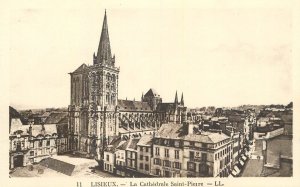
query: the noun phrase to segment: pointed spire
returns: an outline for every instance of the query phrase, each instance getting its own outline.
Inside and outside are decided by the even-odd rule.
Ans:
[[[144,99],[144,95],[142,91],[142,94],[141,101],[145,100]]]
[[[183,106],[184,106],[184,103],[183,92],[182,92],[180,104]]]
[[[174,103],[177,104],[178,104],[178,100],[177,91],[176,89],[175,99]]]
[[[105,61],[106,62],[111,62],[112,58],[111,50],[110,45],[109,35],[108,31],[107,18],[106,11],[105,9],[105,13],[103,22],[101,35],[99,44],[98,48],[96,64],[97,63],[99,64]]]

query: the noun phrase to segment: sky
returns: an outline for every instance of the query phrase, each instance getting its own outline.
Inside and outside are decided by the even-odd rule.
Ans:
[[[167,1],[145,5],[136,3],[126,4],[124,0],[111,3],[100,1],[68,1],[58,4],[53,0],[53,4],[31,3],[22,2],[10,8],[9,21],[9,90],[10,104],[18,109],[54,107],[67,107],[70,102],[70,73],[84,63],[91,65],[93,53],[97,51],[105,8],[107,12],[108,26],[112,52],[116,57],[116,66],[120,66],[119,85],[119,99],[133,99],[140,100],[142,94],[153,88],[160,94],[164,102],[173,102],[176,90],[179,95],[183,92],[186,107],[219,106],[236,106],[244,104],[287,104],[293,99],[292,72],[292,37],[293,31],[292,12],[289,5],[277,6],[262,5],[258,6],[229,6],[225,4],[189,4],[181,1],[177,4],[170,5]]]

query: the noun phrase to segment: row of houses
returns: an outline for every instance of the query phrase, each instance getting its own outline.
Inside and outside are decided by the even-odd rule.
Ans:
[[[234,160],[234,136],[229,136],[221,131],[203,131],[198,125],[186,123],[182,124],[178,124],[168,123],[161,126],[159,130],[152,135],[144,135],[141,137],[133,138],[126,140],[120,137],[116,137],[108,146],[104,152],[104,161],[103,170],[124,177],[149,177],[153,176],[158,177],[227,177],[232,173],[235,165]]]
[[[9,169],[25,166],[30,164],[37,163],[44,159],[56,154],[62,154],[68,152],[68,131],[67,133],[68,124],[67,113],[51,113],[43,122],[39,123],[35,120],[31,120],[25,121],[23,117],[13,108],[9,106],[9,112],[10,116],[9,121]]]
[[[282,128],[283,130],[283,134],[286,135],[291,135],[293,134],[293,130],[292,126],[293,122],[293,112],[292,108],[287,108],[289,109],[283,109],[279,111],[273,111],[265,109],[260,111],[257,121],[257,127],[255,130],[255,131],[260,132],[268,132],[273,131],[277,129]]]

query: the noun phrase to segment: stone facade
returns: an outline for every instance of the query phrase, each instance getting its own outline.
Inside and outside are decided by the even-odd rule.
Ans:
[[[232,159],[232,141],[230,137],[222,133],[212,132],[195,132],[188,130],[190,129],[188,124],[173,124],[172,126],[164,124],[158,132],[153,141],[153,155],[151,167],[151,174],[155,176],[168,177],[223,177],[228,176],[233,166]]]
[[[57,139],[57,132],[56,125],[50,124],[34,124],[34,126],[32,121],[29,125],[24,125],[19,117],[15,115],[11,115],[12,112],[17,113],[13,108],[10,108],[10,115],[9,138],[9,168],[12,169],[16,167],[20,167],[39,162],[44,159],[50,157],[55,154],[57,154],[57,147],[56,143]]]

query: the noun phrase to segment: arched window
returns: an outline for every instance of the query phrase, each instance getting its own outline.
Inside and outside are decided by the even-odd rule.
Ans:
[[[115,104],[114,101],[114,96],[112,94],[111,99],[111,104]]]
[[[115,74],[112,74],[112,79],[111,79],[114,83],[115,81]]]
[[[111,80],[111,76],[110,73],[107,73],[106,77],[107,81],[110,81]]]
[[[107,92],[106,97],[106,103],[109,103],[109,94]]]

